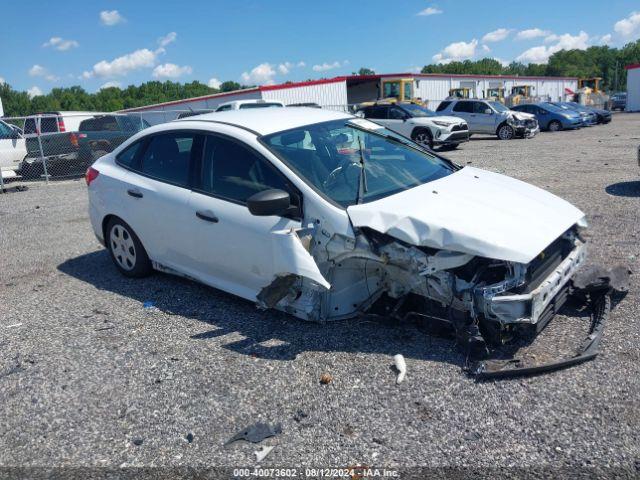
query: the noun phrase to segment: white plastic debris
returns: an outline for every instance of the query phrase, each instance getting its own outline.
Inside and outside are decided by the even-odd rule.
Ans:
[[[394,362],[395,366],[399,373],[396,379],[396,383],[399,384],[403,381],[406,375],[406,363],[404,357],[400,354],[396,354],[394,357]]]
[[[262,446],[260,450],[254,452],[256,456],[256,461],[259,463],[273,450],[274,446]]]

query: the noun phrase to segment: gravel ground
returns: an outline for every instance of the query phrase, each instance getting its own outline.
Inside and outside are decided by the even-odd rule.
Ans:
[[[29,190],[0,196],[0,466],[186,466],[195,467],[255,465],[255,446],[242,441],[225,448],[222,444],[240,429],[259,420],[282,423],[283,433],[263,443],[276,446],[263,463],[274,466],[344,466],[359,463],[391,467],[466,467],[478,471],[494,467],[559,469],[619,467],[640,475],[639,276],[632,276],[631,293],[615,308],[606,327],[601,354],[594,362],[534,378],[477,383],[460,370],[465,360],[450,340],[427,336],[413,326],[358,320],[322,325],[305,323],[277,312],[258,311],[251,303],[185,280],[161,274],[143,280],[128,280],[117,273],[104,249],[94,239],[88,220],[84,181],[64,181],[51,186],[33,185]],[[587,213],[591,226],[589,233],[591,261],[608,265],[625,263],[638,272],[639,171],[635,152],[640,140],[640,115],[618,114],[611,124],[573,132],[543,133],[530,140],[501,141],[479,137],[447,155],[455,161],[517,177],[566,198]],[[575,338],[568,330],[585,322],[557,317],[549,330],[554,338]],[[395,353],[403,353],[408,364],[407,380],[397,387],[391,367]],[[324,372],[334,377],[326,386],[318,381]],[[143,309],[144,301],[155,302],[155,308]]]

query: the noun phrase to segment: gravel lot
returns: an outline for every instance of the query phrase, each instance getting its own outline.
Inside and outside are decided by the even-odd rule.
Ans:
[[[222,444],[240,429],[258,420],[282,423],[283,433],[262,443],[275,446],[263,464],[275,466],[342,466],[351,465],[453,467],[522,467],[538,469],[619,467],[640,475],[640,326],[639,275],[632,276],[631,293],[616,307],[606,327],[600,356],[592,363],[533,378],[477,383],[460,370],[465,360],[450,340],[427,336],[415,327],[360,320],[323,325],[305,323],[280,313],[258,311],[252,303],[188,281],[161,274],[139,281],[121,277],[90,230],[84,181],[67,181],[48,186],[32,185],[29,190],[0,196],[0,466],[254,466],[256,446],[241,441],[225,448]],[[573,132],[543,133],[530,140],[501,141],[479,137],[447,155],[455,161],[517,177],[566,198],[587,213],[591,226],[589,233],[591,261],[607,265],[625,263],[638,272],[640,186],[636,152],[640,139],[640,115],[617,114],[611,124]],[[557,339],[578,338],[585,332],[585,319],[557,317],[545,335]],[[395,353],[403,353],[408,365],[407,379],[398,387],[391,367]],[[334,377],[328,386],[318,382],[324,372]],[[155,302],[155,308],[143,309],[144,301]],[[583,333],[574,338],[576,325]]]

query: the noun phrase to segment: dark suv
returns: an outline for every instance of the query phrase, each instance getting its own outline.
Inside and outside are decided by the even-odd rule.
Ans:
[[[150,126],[148,122],[142,118],[124,115],[110,114],[108,115],[103,115],[81,122],[77,133],[78,159],[86,165],[90,164],[103,155],[112,151],[127,139],[138,132]]]

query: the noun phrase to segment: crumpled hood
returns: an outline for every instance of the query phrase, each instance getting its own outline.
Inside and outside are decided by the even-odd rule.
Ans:
[[[564,200],[546,191],[513,178],[471,167],[466,167],[450,175],[437,180],[370,203],[350,206],[347,211],[354,227],[368,227],[411,244],[467,253],[484,257],[527,264],[570,227],[584,219],[584,213]]]
[[[511,111],[513,117],[514,117],[519,120],[535,119],[535,115],[524,112],[516,111]]]

